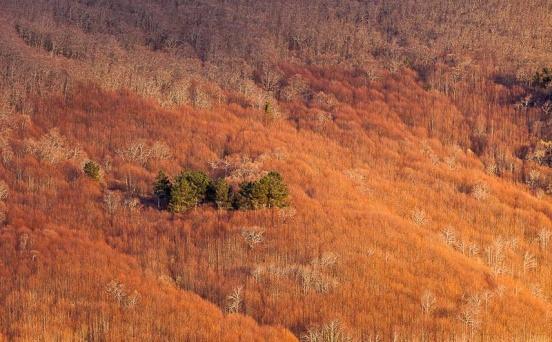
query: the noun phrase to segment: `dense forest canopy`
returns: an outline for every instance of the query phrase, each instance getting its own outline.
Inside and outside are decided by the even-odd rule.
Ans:
[[[552,338],[552,169],[552,2],[547,0],[316,0],[0,0],[0,341],[57,340],[309,341],[546,340]]]
[[[550,4],[547,0],[507,1],[242,1],[40,1],[3,1],[2,5],[10,20],[4,22],[3,44],[9,46],[14,32],[28,45],[85,64],[90,68],[84,78],[93,77],[111,87],[128,86],[142,94],[159,96],[180,103],[194,100],[182,95],[176,88],[189,85],[191,76],[197,74],[223,87],[249,94],[258,90],[273,92],[278,90],[281,75],[275,65],[284,62],[339,66],[360,69],[370,77],[376,77],[380,67],[393,70],[403,67],[412,67],[428,79],[441,76],[436,67],[442,64],[449,73],[461,73],[455,76],[470,77],[474,68],[483,68],[487,72],[525,82],[539,68],[550,64]],[[9,47],[2,57],[3,64],[9,64],[11,54]]]

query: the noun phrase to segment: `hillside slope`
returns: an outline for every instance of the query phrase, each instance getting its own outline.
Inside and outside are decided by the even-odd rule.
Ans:
[[[338,340],[548,340],[552,335],[552,284],[550,168],[533,156],[546,133],[547,118],[536,93],[533,106],[519,101],[536,90],[521,79],[509,79],[518,69],[501,53],[489,57],[486,44],[471,54],[434,60],[431,72],[417,64],[392,63],[376,53],[334,55],[335,41],[299,40],[304,48],[274,44],[276,51],[243,42],[241,48],[268,54],[248,58],[221,44],[206,47],[175,24],[196,11],[218,17],[223,28],[234,14],[237,24],[251,18],[244,1],[172,3],[178,9],[168,14],[169,2],[40,1],[32,2],[0,1],[7,8],[0,21],[1,102],[0,113],[0,214],[0,340],[94,340],[281,341],[303,339],[310,342],[329,332]],[[177,215],[157,208],[151,185],[160,169],[173,176],[183,169],[203,170],[213,177],[223,176],[234,186],[274,169],[282,174],[291,191],[289,208],[225,212],[205,205]],[[381,14],[376,32],[404,38],[406,28],[384,26],[413,6],[409,1],[393,10],[373,1]],[[358,26],[350,15],[363,6],[349,0],[332,8],[330,19]],[[460,6],[439,11],[471,22],[481,20],[479,6],[467,12]],[[99,182],[84,175],[83,166],[89,159],[99,164],[103,175]],[[491,31],[509,44],[518,37],[514,30]],[[249,231],[263,232],[261,242],[250,245],[244,236]],[[254,22],[237,32],[258,32]],[[309,7],[297,1],[299,19]],[[503,11],[512,14],[519,4],[513,1]],[[539,30],[531,38],[546,47]],[[504,64],[494,70],[489,62],[494,58]],[[531,12],[547,2],[531,1]],[[534,63],[549,59],[534,52]],[[210,37],[212,32],[198,31],[195,37]],[[440,41],[455,31],[436,33]],[[292,33],[279,31],[275,41]],[[252,2],[251,6],[269,6],[268,2]],[[547,20],[546,10],[534,20]],[[410,55],[404,44],[399,56]],[[512,23],[525,28],[524,18]],[[421,8],[416,18],[430,10]]]
[[[548,197],[535,198],[522,188],[486,174],[479,158],[425,137],[422,129],[416,134],[400,120],[402,96],[385,103],[377,85],[365,88],[366,102],[359,109],[337,102],[334,119],[323,121],[307,110],[294,121],[263,121],[264,113],[231,105],[204,112],[185,108],[167,111],[127,93],[107,93],[85,85],[66,99],[40,101],[30,125],[13,132],[21,138],[11,137],[15,156],[3,165],[3,177],[11,188],[8,204],[8,226],[14,250],[25,240],[58,249],[58,244],[41,236],[67,230],[79,232],[74,238],[106,243],[113,249],[131,257],[147,275],[166,280],[168,288],[192,291],[222,307],[234,288],[244,287],[243,312],[262,323],[286,326],[299,335],[311,327],[339,319],[357,337],[394,334],[407,337],[430,332],[437,339],[471,329],[458,318],[479,304],[477,333],[487,336],[526,336],[549,333],[548,304],[544,299],[550,288],[548,254],[535,240],[539,228],[548,226],[551,207]],[[224,157],[237,160],[237,167],[265,170],[276,169],[282,173],[291,187],[293,208],[279,212],[219,212],[205,207],[179,216],[162,212],[149,202],[152,181],[159,167],[175,174],[181,165],[209,171],[209,162]],[[79,158],[64,161],[63,144],[48,143],[56,134],[67,139],[67,146],[80,146],[77,155],[100,161],[106,170],[105,184],[96,184],[80,173]],[[170,159],[141,161],[140,157],[127,158],[124,151],[134,144],[152,145],[161,141],[169,147]],[[263,244],[251,251],[241,236],[241,229],[258,225],[266,231]],[[430,318],[423,315],[419,302],[425,291],[431,291],[438,300]],[[101,264],[97,266],[106,279],[95,286],[100,288],[121,275],[120,267]],[[66,256],[54,257],[38,249],[36,259],[54,259],[41,271],[50,272]],[[429,96],[412,81],[399,81],[423,102]],[[111,209],[110,198],[138,198],[143,204],[135,208],[125,201]],[[25,152],[31,138],[47,149],[41,154]],[[62,158],[53,165],[36,157],[61,154]],[[523,263],[528,254],[537,258],[536,269]],[[441,236],[449,228],[456,241],[445,241]],[[157,290],[139,291],[141,297],[155,296]],[[88,254],[93,247],[76,247],[70,241],[65,243]],[[414,112],[408,107],[409,116],[424,115],[424,111]],[[81,284],[83,292],[100,293]],[[81,270],[78,266],[74,277],[81,280]],[[153,320],[166,318],[149,312]]]
[[[2,336],[10,340],[88,340],[92,341],[113,340],[143,340],[172,339],[195,341],[216,340],[281,341],[296,341],[293,335],[283,329],[271,329],[259,326],[250,319],[235,315],[224,316],[219,309],[190,292],[177,290],[170,284],[144,273],[133,259],[115,251],[104,243],[92,241],[80,231],[83,226],[70,230],[44,221],[43,229],[6,227],[2,230],[2,294]]]

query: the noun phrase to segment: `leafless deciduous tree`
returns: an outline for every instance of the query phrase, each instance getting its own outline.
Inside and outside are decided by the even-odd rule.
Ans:
[[[542,250],[546,250],[548,247],[550,239],[552,236],[552,232],[549,230],[545,228],[541,228],[541,229],[537,234],[537,240],[541,249]]]
[[[457,166],[457,159],[455,155],[453,155],[446,157],[444,160],[444,162],[450,170],[455,170]]]
[[[292,220],[295,216],[297,212],[297,211],[295,208],[291,207],[287,207],[279,210],[279,216],[282,222],[283,223],[287,223]]]
[[[264,235],[265,231],[259,227],[254,227],[250,228],[243,228],[241,234],[244,240],[250,249],[254,249],[256,245],[260,244],[264,239]]]
[[[486,262],[491,268],[495,274],[503,274],[506,270],[504,263],[505,262],[504,247],[503,243],[500,241],[496,241],[492,246],[488,246],[485,250]]]
[[[442,232],[442,237],[445,243],[450,246],[454,246],[456,243],[456,233],[453,227],[448,226],[444,228]]]
[[[125,308],[132,308],[136,306],[138,302],[140,297],[139,293],[135,290],[130,294],[128,294],[125,288],[125,285],[115,280],[114,280],[106,285],[105,289],[106,293],[112,297],[119,305]]]
[[[219,159],[210,161],[209,164],[212,169],[216,171],[221,169],[224,173],[224,177],[228,176],[228,173],[232,165],[230,161],[227,159],[222,158],[224,159]]]
[[[128,145],[128,146],[117,151],[120,157],[124,160],[129,162],[133,162],[143,166],[147,165],[153,160],[165,160],[171,157],[171,153],[170,149],[167,144],[163,142],[157,141],[150,145],[143,141],[137,141]]]
[[[67,160],[79,160],[85,158],[85,156],[81,150],[76,146],[71,146],[65,137],[60,134],[58,130],[53,129],[41,137],[38,141],[31,139],[27,140],[27,150],[41,160],[47,163],[53,164]]]
[[[326,293],[340,284],[335,276],[336,271],[335,266],[339,257],[333,253],[324,253],[320,258],[314,258],[309,264],[294,264],[283,266],[271,264],[267,265],[258,265],[252,270],[251,275],[258,282],[265,278],[270,279],[271,277],[278,278],[287,278],[291,280],[296,281],[303,294],[313,291],[320,293]]]
[[[0,180],[0,201],[3,201],[7,199],[9,192],[9,188],[6,182],[2,180],[1,182]]]
[[[257,72],[257,76],[258,80],[265,91],[270,92],[274,92],[282,79],[283,75],[277,68],[263,61],[259,67]]]
[[[109,191],[104,194],[103,200],[104,206],[107,212],[112,215],[117,211],[121,204],[121,196],[113,191]]]
[[[242,295],[243,287],[241,286],[237,286],[232,292],[232,293],[227,296],[226,301],[227,299],[227,304],[226,309],[228,313],[239,313],[241,309],[243,298],[242,300]]]
[[[534,190],[539,186],[541,179],[541,175],[540,171],[536,170],[531,170],[526,181],[528,186],[532,189]]]
[[[134,197],[128,197],[124,199],[123,204],[130,214],[135,213],[140,207],[140,202],[138,198]]]
[[[435,307],[437,300],[436,296],[431,291],[427,290],[421,295],[420,301],[422,309],[423,314],[427,316],[431,315],[431,314],[435,308]]]
[[[328,323],[318,328],[309,329],[306,334],[302,336],[301,340],[304,342],[352,342],[353,338],[346,333],[342,327],[341,323],[336,320]]]
[[[485,307],[485,311],[489,310],[488,309],[488,306],[491,300],[495,297],[495,293],[489,290],[485,290],[479,295]]]
[[[415,208],[411,213],[411,218],[414,224],[421,226],[427,223],[429,219],[428,218],[426,213],[423,209]]]
[[[546,299],[546,297],[545,293],[541,284],[535,283],[536,284],[531,284],[529,287],[531,291],[534,296],[540,299]]]
[[[537,268],[537,261],[536,257],[532,254],[528,252],[525,252],[523,262],[523,268],[524,272],[529,272],[527,271],[533,270]]]
[[[487,184],[482,182],[473,186],[471,193],[474,198],[478,200],[485,200],[489,195],[489,188]]]
[[[17,246],[19,251],[26,251],[29,244],[29,235],[25,233],[19,236],[18,246]]]
[[[482,321],[481,315],[480,302],[467,302],[461,310],[458,316],[458,318],[465,328],[469,331],[472,336],[474,335],[476,331],[480,329]]]

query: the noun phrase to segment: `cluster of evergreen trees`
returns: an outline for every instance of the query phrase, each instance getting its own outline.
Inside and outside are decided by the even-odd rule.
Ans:
[[[280,174],[273,171],[256,181],[242,183],[236,191],[222,178],[212,180],[202,171],[183,171],[172,180],[161,170],[154,181],[154,194],[158,201],[158,206],[175,213],[181,212],[205,203],[211,203],[220,209],[252,210],[265,208],[286,207],[288,203],[288,189]]]

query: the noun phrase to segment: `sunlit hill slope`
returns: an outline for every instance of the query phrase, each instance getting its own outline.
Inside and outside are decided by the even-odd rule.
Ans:
[[[479,49],[426,51],[423,33],[400,43],[405,27],[388,28],[383,18],[373,33],[350,13],[361,13],[361,3],[326,4],[330,23],[338,23],[359,41],[339,44],[328,31],[319,43],[299,34],[298,20],[286,17],[285,1],[277,12],[292,30],[262,34],[273,39],[258,45],[232,37],[258,55],[239,54],[219,40],[207,44],[199,40],[214,35],[188,17],[199,10],[222,27],[235,16],[236,26],[250,18],[243,1],[153,2],[52,1],[24,2],[0,1],[5,11],[0,14],[0,70],[2,89],[0,107],[0,340],[75,340],[98,341],[131,340],[237,341],[548,340],[552,335],[551,201],[548,139],[549,89],[530,82],[503,52],[489,53],[490,45]],[[221,210],[207,204],[177,214],[160,209],[151,188],[159,170],[173,176],[183,169],[204,171],[211,177],[223,177],[234,187],[274,170],[281,174],[289,189],[289,207],[275,209]],[[368,10],[398,15],[411,3],[398,4],[389,11],[375,1]],[[82,169],[88,160],[100,165],[99,181],[87,176]],[[176,19],[198,29],[195,41],[186,40],[190,31],[178,28]],[[531,54],[533,65],[545,64],[551,56]],[[295,44],[276,44],[282,35],[296,37]],[[498,34],[506,43],[515,40],[508,28]],[[367,41],[379,44],[380,52],[363,50]],[[461,9],[447,8],[447,14],[464,18]],[[254,19],[242,32],[259,32]],[[533,37],[535,50],[542,42],[540,30]],[[423,65],[421,50],[434,59]],[[307,5],[297,1],[299,17]],[[250,232],[259,233],[257,241],[247,239]],[[528,74],[540,70],[526,63]],[[434,35],[454,34],[452,28]],[[521,60],[514,48],[510,58]]]

